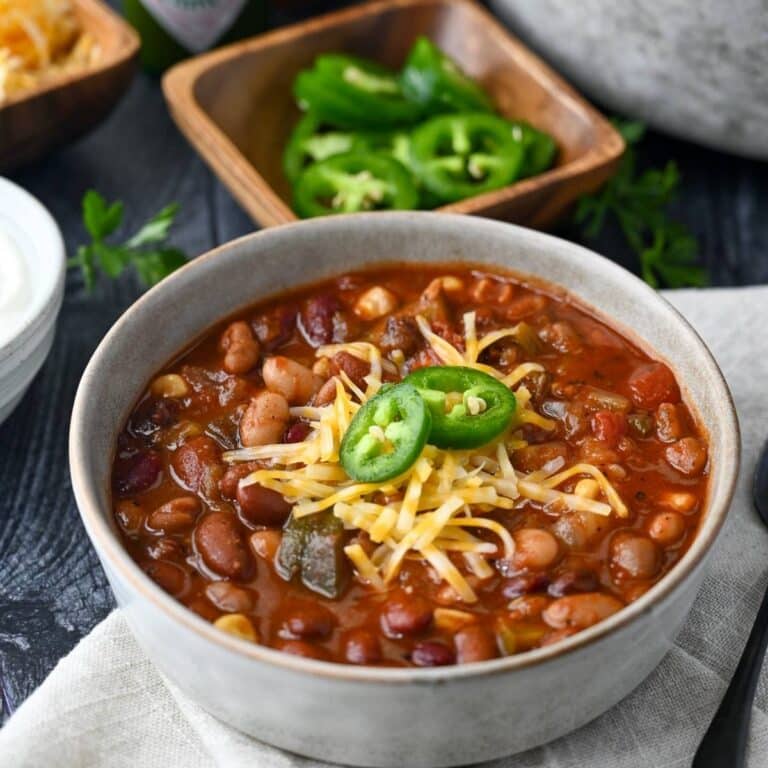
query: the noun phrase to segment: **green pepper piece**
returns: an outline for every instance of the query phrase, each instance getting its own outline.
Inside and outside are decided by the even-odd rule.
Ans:
[[[303,584],[309,589],[326,597],[334,599],[340,597],[349,580],[350,570],[348,561],[343,550],[345,540],[343,524],[329,511],[297,519],[291,514],[283,529],[283,536],[275,561],[276,571],[284,580],[289,581],[299,574]]]
[[[347,213],[369,210],[416,209],[418,202],[418,193],[408,171],[397,161],[386,156],[362,151],[337,155],[312,165],[301,174],[294,187],[294,207],[299,215],[306,218],[337,213]]]
[[[506,430],[516,409],[516,398],[510,389],[496,378],[475,369],[456,366],[432,366],[419,369],[408,375],[403,382],[414,386],[429,406],[432,416],[432,426],[428,441],[437,447],[466,449],[479,447],[488,443]]]
[[[301,107],[317,114],[324,122],[338,127],[354,129],[389,127],[414,123],[421,115],[421,107],[405,98],[395,73],[372,62],[341,54],[325,54],[317,58],[313,69],[300,72],[294,84],[294,93]]]
[[[426,37],[421,37],[413,44],[400,76],[401,87],[406,97],[419,104],[430,114],[445,112],[493,112],[493,106],[489,97],[478,84],[462,71],[456,62],[444,53]]]
[[[431,425],[430,413],[425,402],[415,388],[407,384],[402,383],[384,389],[362,406],[355,416],[345,434],[340,447],[340,458],[342,465],[349,476],[359,482],[381,482],[394,478],[406,471],[418,458],[427,440]]]
[[[454,202],[505,186],[518,178],[524,155],[522,143],[513,137],[510,123],[498,117],[481,113],[433,117],[415,129],[412,136],[412,158],[416,172],[426,188],[443,202]]]
[[[524,122],[519,121],[511,123],[513,137],[523,145],[524,156],[520,172],[521,178],[537,175],[547,170],[552,166],[557,148],[554,140],[550,135],[535,128]]]
[[[287,178],[294,183],[304,170],[314,162],[325,160],[329,157],[366,147],[366,143],[357,134],[339,131],[323,131],[320,119],[311,112],[302,117],[295,127],[286,146],[283,157],[283,167]]]

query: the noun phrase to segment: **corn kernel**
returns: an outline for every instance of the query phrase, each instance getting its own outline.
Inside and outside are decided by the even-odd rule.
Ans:
[[[214,626],[228,633],[253,642],[258,642],[259,638],[251,622],[245,615],[237,613],[223,615],[214,621]]]
[[[474,615],[468,612],[447,608],[435,608],[433,616],[434,624],[439,629],[452,632],[455,632],[470,623],[472,623],[476,620]]]
[[[595,499],[598,497],[600,490],[599,484],[594,479],[586,478],[585,479],[579,480],[575,487],[574,491],[575,495],[585,498],[591,499]]]
[[[157,377],[152,383],[150,389],[152,394],[157,397],[170,398],[178,398],[183,397],[188,394],[189,390],[187,383],[183,377],[177,374],[167,374]]]

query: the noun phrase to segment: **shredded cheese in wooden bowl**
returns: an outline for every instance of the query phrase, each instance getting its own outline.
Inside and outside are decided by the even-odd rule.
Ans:
[[[344,351],[371,365],[363,391],[342,371],[336,378],[335,400],[327,405],[292,407],[291,416],[307,420],[312,428],[304,442],[268,445],[229,451],[223,456],[227,462],[262,461],[267,465],[244,478],[243,485],[256,483],[278,492],[293,504],[293,514],[298,518],[329,510],[350,530],[365,531],[376,548],[369,553],[357,542],[344,548],[360,578],[381,589],[393,581],[406,559],[414,557],[428,562],[437,574],[468,604],[478,599],[466,576],[450,556],[458,553],[466,564],[465,572],[481,580],[493,574],[489,560],[513,558],[516,544],[508,529],[489,515],[496,510],[513,510],[529,501],[548,505],[548,509],[628,517],[627,507],[603,473],[593,464],[580,463],[565,468],[562,457],[533,472],[523,473],[514,467],[510,453],[526,445],[521,427],[528,423],[546,430],[554,429],[554,422],[533,410],[530,391],[521,383],[528,374],[545,369],[536,363],[523,363],[507,374],[478,361],[483,350],[504,337],[518,337],[526,332],[523,324],[477,337],[474,311],[464,314],[464,352],[434,332],[425,318],[417,316],[417,325],[436,358],[446,365],[473,368],[497,377],[514,391],[518,404],[512,427],[493,442],[475,450],[440,449],[428,443],[415,463],[400,476],[384,483],[357,483],[351,480],[339,462],[339,449],[345,433],[362,404],[379,392],[386,367],[400,374],[392,360],[383,359],[380,350],[373,344],[361,342],[323,346],[316,351],[320,359]],[[572,493],[561,489],[571,479],[589,479],[591,483],[577,483]],[[476,535],[486,531],[486,539]]]
[[[71,0],[0,0],[0,104],[11,97],[45,84],[56,78],[91,65],[99,58],[98,45],[91,35],[83,31]]]

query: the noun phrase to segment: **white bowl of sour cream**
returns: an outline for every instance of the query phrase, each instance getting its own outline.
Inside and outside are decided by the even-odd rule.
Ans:
[[[48,355],[53,341],[56,319],[63,300],[65,271],[65,248],[59,228],[50,213],[31,195],[5,178],[0,177],[0,424],[4,421],[18,403]]]

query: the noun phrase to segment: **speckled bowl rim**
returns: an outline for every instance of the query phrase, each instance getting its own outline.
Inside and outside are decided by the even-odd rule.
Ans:
[[[668,301],[625,269],[587,249],[554,236],[510,224],[455,214],[423,212],[394,212],[339,216],[290,223],[264,230],[226,243],[200,256],[137,300],[114,324],[92,356],[78,388],[71,419],[69,449],[73,491],[86,529],[100,556],[141,596],[185,629],[234,654],[300,673],[352,682],[404,685],[437,683],[507,673],[562,657],[616,632],[651,612],[700,566],[714,544],[726,518],[738,476],[740,452],[740,434],[734,402],[722,372],[698,333]],[[688,332],[694,350],[708,361],[721,387],[724,445],[734,459],[722,468],[724,474],[718,499],[712,497],[712,482],[708,491],[704,529],[699,530],[690,548],[672,570],[639,599],[603,621],[553,645],[494,660],[436,668],[377,668],[308,659],[252,643],[222,632],[164,592],[133,561],[100,509],[95,487],[107,478],[92,479],[85,474],[88,437],[81,428],[90,402],[89,394],[104,351],[116,335],[123,333],[148,302],[148,297],[162,294],[172,295],[180,275],[215,267],[216,256],[251,240],[283,240],[293,231],[338,227],[341,220],[345,226],[365,228],[374,219],[379,226],[388,218],[401,224],[428,217],[437,225],[448,222],[488,232],[518,230],[522,239],[537,238],[542,245],[573,250],[573,257],[590,262],[597,272],[612,271],[623,280],[635,281],[635,289],[645,293],[649,302]],[[578,298],[577,293],[554,281],[550,284]],[[390,261],[420,262],[411,258],[395,258]],[[642,348],[653,351],[653,345],[643,340]],[[594,307],[593,303],[580,299],[582,306]],[[627,329],[620,320],[614,321],[625,333]],[[611,317],[596,307],[598,316]]]

